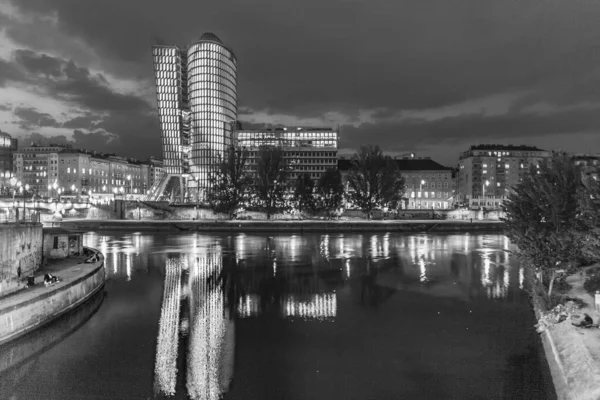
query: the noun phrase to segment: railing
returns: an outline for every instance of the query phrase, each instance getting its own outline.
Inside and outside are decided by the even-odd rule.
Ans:
[[[0,224],[14,224],[18,223],[23,224],[36,224],[40,223],[40,221],[38,216],[28,216],[24,218],[20,216],[17,220],[14,216],[4,214],[0,214]]]

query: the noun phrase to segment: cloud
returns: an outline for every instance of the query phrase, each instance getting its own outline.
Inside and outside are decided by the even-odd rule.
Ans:
[[[377,143],[387,149],[419,148],[443,155],[443,147],[489,140],[532,141],[573,144],[573,138],[598,130],[597,112],[600,104],[600,52],[596,51],[600,27],[600,3],[590,0],[554,3],[481,0],[425,1],[420,0],[355,2],[336,0],[307,0],[291,4],[272,1],[247,2],[240,0],[202,4],[179,0],[128,0],[126,8],[121,0],[11,0],[12,9],[0,9],[0,20],[6,27],[3,34],[20,50],[12,61],[0,55],[0,85],[28,85],[29,89],[67,105],[74,110],[63,117],[40,106],[73,135],[74,128],[90,134],[101,131],[119,136],[120,152],[160,155],[160,135],[154,107],[153,69],[150,48],[158,35],[168,43],[187,45],[206,31],[213,31],[235,50],[238,60],[238,98],[240,117],[249,127],[273,124],[342,126],[342,146],[352,149],[366,142]],[[98,147],[105,137],[99,133],[84,140]],[[185,8],[185,13],[172,12]]]
[[[62,125],[57,121],[51,115],[47,113],[42,113],[35,109],[30,107],[18,107],[13,110],[13,115],[19,118],[19,125],[24,129],[28,130],[43,127],[59,127]]]

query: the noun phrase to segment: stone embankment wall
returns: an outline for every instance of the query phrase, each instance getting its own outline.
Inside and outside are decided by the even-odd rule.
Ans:
[[[158,232],[192,232],[196,231],[205,232],[308,232],[395,232],[418,233],[449,232],[447,233],[465,232],[502,233],[504,229],[504,224],[496,221],[483,221],[471,223],[467,221],[388,221],[384,222],[372,221],[331,222],[325,221],[188,221],[120,221],[116,220],[106,221],[67,221],[58,224],[63,228],[90,231],[111,231],[116,230]]]
[[[106,205],[90,205],[90,209],[80,210],[69,210],[62,216],[66,219],[70,218],[96,220],[116,219],[131,220],[181,220],[214,219],[224,220],[229,218],[225,215],[216,213],[210,209],[192,206],[171,206],[166,202],[143,202],[118,200]],[[488,211],[464,210],[402,210],[399,214],[400,219],[422,219],[427,220],[431,219],[442,220],[499,220],[504,214],[500,211]],[[257,211],[245,211],[238,215],[239,219],[266,220],[266,213]],[[357,210],[347,210],[342,214],[342,219],[349,220],[366,219],[365,214]],[[301,219],[299,213],[295,215],[280,213],[272,216],[271,220],[282,220]],[[303,214],[302,219],[319,219],[325,217],[325,213],[319,213],[315,215]],[[42,215],[42,222],[52,222],[51,214]]]
[[[0,302],[0,344],[10,341],[49,322],[82,304],[96,294],[104,286],[105,280],[104,258],[101,254],[100,262],[82,265],[81,275],[69,280],[50,287],[44,288],[37,292],[29,292],[23,296],[16,294],[18,298]]]
[[[0,297],[6,295],[19,289],[26,285],[25,278],[33,273],[40,267],[42,258],[42,249],[43,237],[41,224],[2,224],[0,227]]]

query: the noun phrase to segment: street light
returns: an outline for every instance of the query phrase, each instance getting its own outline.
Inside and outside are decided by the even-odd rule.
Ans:
[[[129,194],[131,195],[133,192],[132,188],[133,182],[132,177],[131,175],[127,175],[127,177],[126,177],[130,184],[130,190]]]
[[[422,192],[422,187],[426,182],[423,180],[421,180],[420,183],[420,188],[419,192],[420,192],[419,196],[422,200],[423,197]],[[419,208],[421,208],[421,199],[419,202]]]
[[[485,189],[487,185],[488,187],[490,183],[489,180],[486,180],[484,184],[482,186],[483,192],[483,196],[484,202],[486,202],[487,203],[485,199]]]

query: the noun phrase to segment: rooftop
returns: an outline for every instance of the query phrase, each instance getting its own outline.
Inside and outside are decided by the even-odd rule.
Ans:
[[[522,145],[514,145],[510,144],[508,145],[494,144],[482,144],[478,145],[472,145],[469,150],[490,150],[497,151],[495,150],[512,151],[545,151],[534,146]]]
[[[400,171],[452,171],[453,168],[444,166],[430,159],[392,159],[397,165]],[[338,162],[338,169],[342,171],[347,171],[351,169],[352,165],[352,160],[348,159],[339,159]]]

